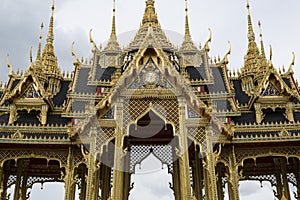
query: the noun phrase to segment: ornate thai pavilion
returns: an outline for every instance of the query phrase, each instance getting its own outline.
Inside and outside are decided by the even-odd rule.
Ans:
[[[53,4],[46,42],[43,48],[41,35],[35,60],[31,55],[31,63],[24,74],[15,72],[7,60],[10,69],[8,83],[0,88],[0,199],[5,200],[13,197],[14,200],[29,199],[32,186],[37,183],[63,182],[65,187],[64,200],[75,200],[75,193],[79,193],[80,200],[124,200],[130,198],[130,190],[135,187],[131,180],[131,175],[135,174],[135,167],[151,154],[168,167],[168,171],[172,176],[170,187],[176,200],[222,200],[227,193],[230,200],[239,200],[239,182],[247,180],[268,181],[273,186],[275,199],[300,199],[300,98],[298,86],[293,76],[294,59],[287,70],[277,70],[272,63],[272,54],[267,59],[261,32],[260,43],[256,42],[252,24],[249,3],[247,3],[248,15],[248,48],[246,52],[243,67],[237,72],[228,71],[230,48],[223,58],[209,58],[211,34],[203,47],[197,47],[192,40],[188,20],[188,5],[186,11],[185,34],[180,48],[175,47],[168,39],[160,25],[155,9],[155,0],[146,0],[146,6],[140,26],[132,41],[124,48],[120,48],[117,37],[114,5],[111,35],[106,46],[102,49],[96,45],[90,31],[90,41],[92,45],[92,58],[86,61],[77,58],[76,52],[72,50],[74,70],[71,74],[64,74],[59,67],[53,44],[54,36],[54,4]],[[7,189],[14,186],[14,191],[11,195]]]

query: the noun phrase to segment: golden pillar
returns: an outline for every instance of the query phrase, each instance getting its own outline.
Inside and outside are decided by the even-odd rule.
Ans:
[[[20,198],[21,192],[21,184],[20,186],[21,182],[22,176],[23,160],[22,159],[18,159],[20,160],[17,160],[17,175],[15,184],[14,193],[14,198],[12,199],[17,200],[21,199]]]
[[[87,163],[88,173],[86,181],[86,200],[97,200],[95,199],[94,198],[96,192],[98,195],[98,188],[96,188],[96,169],[97,171],[96,164],[95,150],[96,148],[96,138],[95,140],[96,132],[96,127],[91,127],[91,134],[90,149],[89,154],[87,157]]]
[[[195,146],[195,156],[194,154],[195,160],[193,162],[193,181],[193,190],[194,194],[198,200],[202,199],[203,196],[202,191],[203,183],[202,185],[203,174],[202,163],[200,158],[199,157],[199,151],[198,151]]]
[[[122,132],[120,128],[117,128],[117,134],[115,140],[114,162],[113,182],[113,186],[112,199],[117,200],[124,200],[123,196],[124,192],[123,193],[124,189],[124,157],[126,152],[124,152],[123,147],[123,141]]]
[[[102,172],[101,177],[102,181],[101,196],[104,199],[108,199],[110,196],[110,188],[111,184],[110,186],[111,176],[111,168],[105,165],[106,164],[101,164],[101,174]]]
[[[124,199],[128,199],[129,198],[130,188],[131,177],[130,170],[130,154],[128,154],[124,156],[124,166],[125,164],[124,169],[124,192],[123,197]],[[130,145],[128,141],[127,141],[125,145],[125,148],[128,149],[130,148]]]
[[[294,173],[296,178],[297,184],[297,200],[300,200],[300,165],[299,160],[298,158],[294,158],[295,166],[295,171]]]
[[[204,172],[205,172],[205,192],[206,199],[213,200],[218,200],[218,192],[217,185],[215,168],[216,166],[215,156],[213,150],[213,146],[211,140],[212,130],[207,130],[206,136],[207,138],[207,148],[205,160],[204,162],[205,168]]]
[[[290,199],[290,192],[288,183],[287,174],[287,163],[285,159],[286,158],[281,157],[283,158],[280,158],[280,165],[282,173],[283,186],[285,195],[287,199]]]
[[[4,167],[1,167],[0,174],[1,175],[0,178],[0,199],[2,200],[6,200],[7,198],[6,199],[7,191],[7,184],[9,176],[9,174],[4,172]]]
[[[222,171],[222,167],[219,163],[219,166],[217,163],[217,180],[218,196],[218,200],[223,200],[224,198],[223,184],[222,181],[222,174],[221,169]]]
[[[229,199],[232,200],[239,200],[239,179],[238,166],[236,162],[236,160],[234,147],[233,145],[230,149],[229,156],[229,177],[228,181]]]
[[[173,173],[172,177],[173,183],[172,188],[174,193],[175,199],[176,200],[180,200],[180,196],[179,183],[180,183],[179,176],[179,163],[178,159],[173,162]],[[175,155],[175,152],[174,153]]]
[[[64,199],[67,200],[74,200],[75,198],[75,194],[76,182],[74,179],[74,174],[73,157],[73,150],[71,146],[69,146],[68,158],[67,162],[67,166],[65,170],[65,175],[64,179],[65,185],[65,192]]]
[[[81,177],[80,194],[80,200],[85,200],[86,192],[86,180],[85,176],[86,168],[83,164],[81,168],[82,172]]]
[[[116,129],[116,134],[114,148],[114,165],[113,178],[112,199],[115,200],[124,200],[123,196],[124,194],[124,157],[126,156],[127,152],[124,150],[123,145],[123,99],[118,99],[116,106],[116,117],[118,126]]]
[[[23,163],[23,168],[22,170],[24,171],[21,187],[21,195],[22,199],[26,199],[27,189],[28,172],[29,164],[30,164],[30,160],[24,160]]]
[[[275,171],[276,182],[276,186],[277,196],[275,197],[280,198],[282,197],[282,191],[283,187],[282,189],[281,173],[280,174],[279,169],[276,164],[277,160],[276,162],[274,158],[275,163],[275,167],[276,171],[275,169],[276,173]]]
[[[190,174],[188,148],[189,148],[188,143],[187,130],[185,126],[186,112],[186,103],[184,99],[180,98],[179,99],[179,119],[180,123],[178,138],[178,147],[179,151],[178,154],[179,172],[179,176],[180,184],[179,182],[180,195],[182,200],[187,200],[191,199],[191,189]]]

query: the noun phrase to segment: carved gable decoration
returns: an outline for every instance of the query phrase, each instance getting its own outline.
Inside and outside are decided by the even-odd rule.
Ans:
[[[170,88],[172,87],[168,80],[165,77],[158,68],[155,62],[150,58],[147,62],[146,64],[139,75],[136,78],[129,87],[129,89],[133,89],[152,88]]]
[[[40,93],[37,89],[37,87],[33,82],[32,84],[28,86],[28,87],[25,91],[22,96],[22,98],[41,98],[41,94]]]
[[[280,96],[280,92],[270,81],[266,89],[263,91],[262,96]]]

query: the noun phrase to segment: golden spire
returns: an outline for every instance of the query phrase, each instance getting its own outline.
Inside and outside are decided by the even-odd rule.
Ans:
[[[52,45],[54,38],[54,33],[53,28],[54,30],[53,26],[54,28],[54,11],[55,9],[54,4],[54,0],[52,0],[52,8],[51,6],[52,12],[50,20],[48,34],[47,39],[47,43],[51,43]]]
[[[258,21],[258,25],[260,30],[260,36],[261,48],[261,52],[262,58],[266,58],[265,54],[265,50],[264,47],[262,34],[261,23],[262,22]]]
[[[160,25],[158,23],[158,17],[157,17],[154,5],[154,2],[155,4],[154,0],[147,0],[146,2],[146,6],[145,11],[142,22],[142,25],[145,26],[156,25],[156,26]]]
[[[185,0],[186,6],[185,10],[186,14],[185,25],[185,35],[188,36],[190,35],[189,25],[188,14],[188,0]]]
[[[58,67],[57,59],[55,55],[53,43],[54,39],[54,8],[55,10],[54,4],[54,0],[52,0],[52,6],[51,8],[52,12],[50,20],[49,28],[47,38],[47,42],[43,50],[42,57],[42,64],[44,73],[47,75],[59,77],[61,76],[60,71]]]
[[[185,14],[186,12],[185,21],[185,34],[184,39],[181,46],[180,50],[183,51],[193,51],[197,50],[197,48],[194,44],[191,37],[190,33],[188,17],[188,2],[189,1],[185,0]]]
[[[42,36],[43,26],[44,28],[43,22],[40,27],[40,33],[39,40],[38,49],[36,57],[36,61],[40,60],[41,58],[41,50]]]
[[[110,38],[107,45],[104,50],[109,51],[119,51],[117,52],[121,51],[121,49],[117,40],[116,31],[115,15],[116,11],[116,2],[117,1],[113,0],[113,13],[112,24],[112,28]]]
[[[255,35],[253,31],[251,16],[250,9],[249,1],[247,0],[247,5],[246,5],[248,12],[248,37],[249,41],[252,40],[254,41],[255,39]]]
[[[116,29],[115,16],[116,12],[115,14],[116,10],[116,4],[115,0],[113,0],[113,15],[112,24],[112,28],[111,35],[116,35]]]
[[[247,53],[245,57],[244,67],[243,72],[246,73],[245,75],[249,73],[251,74],[256,73],[258,69],[260,69],[261,62],[260,61],[260,54],[259,50],[255,41],[255,34],[254,34],[252,25],[251,18],[250,10],[249,1],[247,0],[247,7],[246,5],[248,12],[248,46]]]

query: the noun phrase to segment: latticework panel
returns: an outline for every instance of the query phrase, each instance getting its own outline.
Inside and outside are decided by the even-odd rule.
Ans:
[[[179,131],[179,118],[178,105],[178,101],[175,99],[154,99],[147,98],[143,99],[136,99],[126,100],[124,105],[123,120],[123,130],[128,130],[126,129],[129,123],[133,122],[138,118],[144,114],[150,107],[158,113],[166,120],[173,123],[175,127],[175,131]]]
[[[297,187],[297,181],[296,177],[294,173],[289,173],[287,174],[288,182],[290,182],[293,186]]]
[[[78,152],[74,154],[76,155],[73,156],[73,164],[74,166],[78,166],[80,163],[84,162],[84,158],[81,153],[82,152]]]
[[[236,163],[240,165],[243,160],[247,158],[251,158],[269,156],[288,156],[286,157],[292,156],[296,156],[300,157],[300,148],[294,147],[282,147],[278,148],[272,147],[274,148],[261,148],[243,149],[237,149],[235,150],[236,158]]]
[[[243,177],[239,180],[253,180],[262,182],[265,181],[271,182],[269,183],[273,186],[276,186],[276,176],[272,174],[265,174],[267,175],[251,176]]]
[[[50,151],[36,150],[38,151],[30,150],[1,150],[0,153],[0,160],[1,162],[5,160],[13,159],[18,158],[31,158],[29,157],[38,158],[44,158],[57,160],[63,165],[67,165],[67,163],[68,151]]]
[[[102,146],[115,136],[115,128],[105,128],[99,127],[97,128],[96,143],[96,151],[97,151],[101,150]]]
[[[16,175],[10,175],[7,182],[7,186],[8,188],[12,186],[14,184],[15,184],[17,177]]]
[[[172,146],[168,145],[135,145],[131,147],[130,152],[130,173],[134,173],[135,171],[135,167],[137,164],[141,164],[141,162],[151,154],[151,153],[164,164],[168,165],[168,168],[171,173],[173,170],[173,159]]]
[[[189,127],[188,130],[188,135],[192,140],[193,138],[195,142],[199,144],[204,144],[205,142],[206,135],[205,131],[205,127]]]
[[[27,184],[26,184],[28,188],[32,188],[33,185],[37,183],[41,183],[42,184],[52,182],[63,182],[63,179],[62,178],[48,177],[28,177],[27,182]]]

